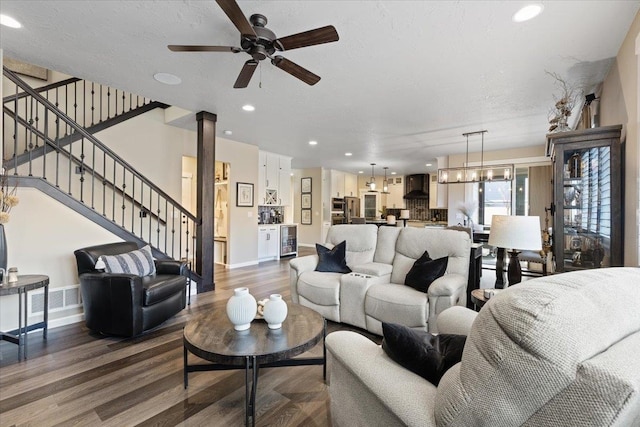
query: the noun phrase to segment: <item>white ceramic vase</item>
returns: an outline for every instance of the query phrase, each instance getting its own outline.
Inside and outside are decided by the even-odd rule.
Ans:
[[[249,329],[251,325],[251,321],[255,318],[257,310],[257,304],[256,300],[249,292],[248,288],[244,287],[239,288],[235,288],[233,296],[229,298],[226,306],[227,316],[233,325],[235,330],[240,331]]]
[[[287,305],[280,294],[271,294],[269,299],[266,303],[264,309],[264,318],[268,325],[268,329],[278,329],[282,327],[282,322],[286,319],[288,311]]]

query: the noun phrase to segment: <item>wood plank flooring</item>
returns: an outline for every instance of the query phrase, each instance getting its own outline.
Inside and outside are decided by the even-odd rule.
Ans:
[[[182,330],[186,322],[198,313],[209,310],[223,310],[235,287],[247,286],[257,299],[267,298],[270,293],[280,293],[290,303],[288,257],[282,260],[262,263],[256,266],[230,270],[215,266],[216,290],[192,297],[191,305],[161,326],[139,337],[128,339],[105,337],[91,333],[82,322],[50,330],[45,342],[40,331],[33,331],[28,338],[28,361],[17,362],[17,346],[6,342],[0,343],[0,426],[244,426],[244,371],[197,372],[189,374],[189,389],[183,389]],[[256,406],[257,426],[327,426],[331,425],[327,386],[322,379],[322,366],[295,367],[260,369]],[[321,343],[304,356],[321,356]],[[350,328],[329,322],[328,331]],[[309,248],[301,248],[301,255],[315,251]],[[378,337],[359,331],[378,342]],[[189,354],[190,362],[198,360]]]

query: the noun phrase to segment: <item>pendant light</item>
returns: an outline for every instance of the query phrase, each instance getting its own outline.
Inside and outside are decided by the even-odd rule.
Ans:
[[[382,189],[382,194],[390,194],[390,192],[388,190],[387,171],[388,167],[384,167],[384,179]]]
[[[369,191],[375,192],[376,191],[376,186],[374,172],[374,166],[377,164],[375,163],[371,163],[372,171],[371,180],[367,184],[369,187]]]
[[[514,174],[514,164],[500,164],[484,166],[484,135],[488,130],[481,130],[462,134],[466,139],[466,161],[464,167],[458,168],[448,168],[438,169],[438,184],[445,184],[468,183],[498,181],[509,181],[513,180]],[[470,167],[468,158],[469,152],[469,136],[480,134],[482,142],[481,149],[481,161],[479,167]]]

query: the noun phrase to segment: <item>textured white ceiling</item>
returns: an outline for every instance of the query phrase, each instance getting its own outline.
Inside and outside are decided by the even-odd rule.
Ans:
[[[516,24],[510,18],[525,1],[238,1],[246,17],[258,12],[270,19],[267,26],[280,37],[330,24],[335,26],[341,39],[337,42],[280,53],[323,78],[316,86],[308,86],[264,60],[246,89],[231,88],[248,55],[243,53],[176,53],[168,51],[167,44],[239,45],[239,33],[214,0],[186,1],[23,1],[1,0],[0,10],[24,24],[20,30],[1,27],[1,46],[6,56],[130,91],[195,112],[204,110],[218,115],[218,136],[226,129],[233,131],[232,139],[294,157],[293,167],[323,166],[353,172],[368,169],[371,161],[401,174],[426,172],[425,164],[438,156],[465,152],[463,133],[487,128],[484,151],[544,144],[548,112],[558,91],[547,71],[558,73],[574,85],[591,92],[603,80],[640,6],[640,1],[544,1],[544,12],[532,21]],[[183,78],[180,86],[165,86],[151,78],[156,72],[170,72]],[[240,109],[246,102],[256,106],[256,111],[248,114]],[[307,144],[312,138],[320,143],[313,148]],[[480,151],[471,144],[470,151]]]

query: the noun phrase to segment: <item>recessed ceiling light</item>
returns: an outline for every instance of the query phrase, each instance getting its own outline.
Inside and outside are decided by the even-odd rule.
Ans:
[[[255,110],[255,107],[253,105],[247,104],[242,107],[243,110],[246,111],[250,112]]]
[[[226,135],[232,135],[233,132],[230,130],[225,130],[222,132]]]
[[[360,174],[363,174],[365,172],[361,170],[357,172]]]
[[[22,24],[13,18],[9,16],[2,14],[0,14],[0,24],[11,28],[21,28]]]
[[[426,167],[431,167],[432,165],[432,163],[428,163],[427,162]]]
[[[540,14],[543,10],[543,6],[540,4],[532,4],[525,6],[520,9],[513,15],[512,20],[515,22],[524,22],[534,18]]]
[[[352,153],[351,152],[347,152],[346,151],[345,156],[352,156]]]
[[[317,141],[313,140],[312,140],[307,143],[310,145],[317,145],[318,143]]]
[[[391,175],[395,175],[398,173],[396,172],[391,172]]]
[[[177,76],[169,73],[165,73],[161,72],[157,73],[153,76],[155,80],[161,83],[169,85],[177,85],[181,83],[183,81]]]

